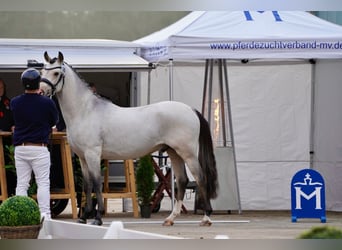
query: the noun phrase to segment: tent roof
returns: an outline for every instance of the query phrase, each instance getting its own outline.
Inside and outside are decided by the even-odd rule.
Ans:
[[[191,13],[168,27],[133,42],[142,44],[142,56],[150,61],[155,61],[171,59],[196,59],[219,58],[235,58],[239,59],[246,58],[342,58],[342,27],[319,18],[307,12],[299,11],[267,11],[263,12],[253,11],[235,11],[231,12],[219,11],[197,11]]]
[[[112,40],[96,39],[0,39],[0,70],[21,70],[27,67],[28,60],[32,60],[41,63],[45,62],[43,54],[46,50],[52,58],[58,55],[58,50],[62,52],[66,61],[75,68],[79,70],[86,69],[87,71],[92,70],[129,71],[145,70],[152,69],[147,61],[136,54],[139,45],[132,42]]]

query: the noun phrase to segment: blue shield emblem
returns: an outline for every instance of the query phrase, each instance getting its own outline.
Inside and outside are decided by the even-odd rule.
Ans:
[[[292,222],[296,222],[298,218],[320,218],[322,223],[326,223],[325,204],[325,187],[324,180],[320,173],[312,169],[304,169],[297,172],[292,179],[291,184],[291,200]]]

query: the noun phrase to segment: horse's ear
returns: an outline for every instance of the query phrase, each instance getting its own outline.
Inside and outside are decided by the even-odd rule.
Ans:
[[[47,62],[50,62],[51,59],[48,54],[46,50],[44,53],[44,57]]]
[[[58,55],[58,59],[59,63],[62,63],[64,61],[64,57],[62,53],[59,51]]]

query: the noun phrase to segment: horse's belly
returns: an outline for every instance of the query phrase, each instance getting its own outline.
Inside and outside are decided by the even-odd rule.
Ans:
[[[141,147],[137,147],[137,145],[132,146],[128,146],[122,145],[122,147],[121,148],[114,151],[109,147],[108,149],[104,148],[103,147],[102,156],[103,159],[114,160],[136,159],[147,154],[157,151],[162,147],[160,146],[150,146],[146,145]]]

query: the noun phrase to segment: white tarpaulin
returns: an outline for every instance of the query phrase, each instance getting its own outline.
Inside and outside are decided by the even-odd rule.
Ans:
[[[337,78],[342,79],[341,63],[342,53],[342,27],[323,20],[305,12],[297,11],[270,11],[262,12],[252,11],[218,12],[193,12],[172,25],[134,42],[142,44],[142,56],[149,61],[167,65],[168,60],[172,59],[174,76],[173,82],[174,100],[190,103],[200,110],[204,73],[204,59],[228,59],[228,73],[237,166],[242,209],[290,209],[290,187],[291,179],[298,170],[312,166],[322,172],[326,182],[326,208],[333,210],[342,210],[342,200],[340,178],[342,171],[340,164],[342,141],[337,139],[341,133],[337,128],[342,126],[342,116],[333,111],[339,110],[340,99],[338,93],[341,93]],[[151,75],[151,103],[168,97],[168,68],[159,67]],[[202,63],[189,63],[186,67],[187,62],[202,59]],[[247,64],[239,63],[241,59],[248,59]],[[227,176],[227,181],[233,177]],[[312,58],[316,60],[303,60]]]

